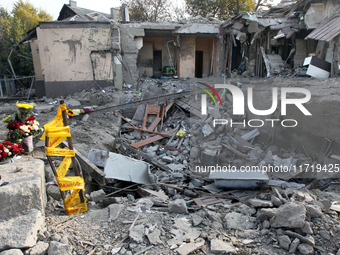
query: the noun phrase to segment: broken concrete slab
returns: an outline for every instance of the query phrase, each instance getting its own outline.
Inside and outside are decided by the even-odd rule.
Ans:
[[[228,243],[218,239],[212,239],[210,242],[210,247],[211,253],[219,254],[226,253],[233,253],[237,251],[236,247],[231,243]]]
[[[290,202],[283,205],[278,208],[273,219],[271,219],[271,226],[274,228],[286,227],[289,228],[301,228],[304,226],[305,222],[306,214],[306,210],[303,204],[302,204]]]
[[[303,243],[304,244],[300,244],[298,247],[298,251],[299,250],[301,254],[306,255],[312,254],[314,250],[313,248],[314,247],[309,244]]]
[[[79,101],[72,98],[68,99],[67,100],[66,98],[65,103],[68,108],[72,108],[81,106],[81,103]]]
[[[46,188],[46,192],[47,196],[51,197],[55,200],[61,200],[61,195],[59,187],[56,185],[48,185]]]
[[[188,214],[188,212],[185,200],[181,199],[177,199],[174,201],[170,201],[168,205],[169,211],[171,213],[179,213]]]
[[[307,220],[304,225],[301,229],[301,231],[307,234],[314,234],[310,224]]]
[[[191,227],[189,221],[185,218],[176,218],[175,221],[174,227],[170,231],[174,236],[175,237],[167,241],[168,245],[170,246],[175,245],[173,244],[179,245],[188,240],[192,242],[196,240],[200,235],[201,233],[198,229],[194,228]]]
[[[115,179],[132,182],[142,184],[149,184],[151,183],[149,178],[150,166],[149,164],[143,161],[131,158],[118,154],[110,152],[104,171],[107,179]],[[121,170],[124,169],[124,171]]]
[[[286,235],[281,235],[283,236],[279,236],[278,239],[280,247],[286,250],[289,250],[291,242],[290,238]]]
[[[18,160],[13,164],[0,165],[0,171],[3,180],[9,181],[9,184],[0,188],[0,222],[25,214],[28,214],[32,209],[36,209],[44,213],[46,202],[45,176],[44,165],[44,161],[39,160],[22,161]],[[22,171],[17,172],[17,169],[22,169]]]
[[[105,191],[101,189],[100,190],[94,191],[90,193],[90,197],[92,201],[97,202],[101,200],[105,199],[106,195]]]
[[[137,225],[133,227],[129,232],[129,237],[134,241],[138,243],[142,243],[143,242],[143,238],[145,234],[144,225]]]
[[[300,244],[300,240],[297,238],[295,238],[291,244],[290,246],[289,253],[295,253],[297,249],[299,244]]]
[[[250,199],[248,200],[251,205],[255,207],[263,207],[261,208],[266,207],[264,208],[269,207],[273,207],[273,203],[270,201],[263,200],[257,199]]]
[[[183,170],[185,167],[185,165],[181,164],[170,163],[172,164],[168,164],[167,167],[174,171]]]
[[[227,225],[227,229],[239,229],[237,230],[246,229],[251,229],[254,225],[255,224],[250,221],[250,217],[236,212],[230,212],[232,213],[227,213],[224,218],[224,222],[225,221]]]
[[[204,219],[200,216],[195,214],[192,215],[193,226],[198,226],[203,220]]]
[[[126,206],[123,204],[111,204],[109,207],[109,221],[113,221],[117,220],[122,211],[124,210]]]
[[[0,223],[0,250],[11,248],[28,248],[32,247],[36,244],[38,231],[43,228],[45,222],[44,217],[41,212],[33,208],[27,215],[21,215],[4,222]]]
[[[48,255],[71,255],[73,250],[72,246],[60,242],[52,241],[50,244],[48,251]]]
[[[309,215],[311,217],[321,217],[323,214],[320,207],[316,205],[312,205],[306,204],[305,207],[307,211],[307,215]]]
[[[178,252],[181,255],[187,255],[203,247],[203,246],[205,242],[204,240],[200,240],[200,241],[193,243],[188,243],[181,246],[174,251]]]
[[[9,250],[8,250],[0,252],[0,255],[23,255],[24,253],[19,249],[11,249]]]
[[[148,234],[147,235],[148,238],[150,243],[154,245],[156,245],[162,243],[162,242],[159,237],[161,236],[161,232],[160,230],[156,228],[155,230],[154,228],[154,231]]]
[[[46,254],[49,247],[49,243],[41,242],[43,241],[38,241],[38,243],[33,247],[26,251],[30,255],[41,255]]]
[[[91,162],[97,166],[101,167],[105,167],[107,160],[109,156],[109,151],[96,149],[92,148],[91,148],[88,154],[88,157],[87,157]]]

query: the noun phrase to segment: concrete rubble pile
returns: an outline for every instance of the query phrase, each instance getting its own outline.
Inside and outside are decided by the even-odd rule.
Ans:
[[[302,164],[313,164],[315,157],[292,146],[284,149],[275,144],[272,137],[255,128],[234,128],[227,125],[211,125],[214,118],[241,122],[248,117],[235,118],[232,113],[232,94],[220,92],[224,106],[216,106],[208,100],[207,115],[201,115],[200,94],[192,88],[200,85],[193,79],[161,79],[143,78],[138,90],[132,90],[127,84],[122,92],[111,88],[86,90],[65,98],[68,108],[75,109],[91,108],[92,112],[72,117],[69,121],[77,159],[83,171],[88,201],[88,213],[72,216],[66,216],[58,187],[44,153],[44,143],[37,142],[33,154],[21,157],[15,164],[0,165],[0,175],[11,182],[7,186],[0,186],[0,202],[4,207],[0,227],[0,255],[15,254],[194,254],[340,254],[339,194],[329,179],[317,180],[313,174],[293,170],[285,172],[263,171],[263,166],[286,166],[298,168]],[[46,123],[54,117],[58,104],[58,99],[47,99],[44,103],[36,102],[35,110],[41,123]],[[241,166],[258,166],[259,173],[240,172]],[[232,168],[236,171],[214,171],[217,165]],[[14,106],[7,104],[0,110],[6,115]],[[211,84],[224,82],[206,79]],[[239,85],[240,80],[229,80],[233,84]],[[52,158],[57,167],[61,160]],[[322,154],[329,154],[330,145]],[[26,172],[15,171],[22,166]]]

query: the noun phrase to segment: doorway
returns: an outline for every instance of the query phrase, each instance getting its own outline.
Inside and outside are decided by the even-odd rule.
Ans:
[[[153,75],[156,77],[161,77],[162,75],[162,51],[153,51]]]
[[[195,62],[195,77],[198,78],[202,78],[203,70],[203,51],[196,51]]]

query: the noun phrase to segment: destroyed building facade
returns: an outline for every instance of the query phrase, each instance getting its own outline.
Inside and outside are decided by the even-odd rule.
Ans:
[[[160,77],[164,75],[177,75],[184,78],[205,77],[219,72],[219,54],[221,37],[219,33],[220,21],[198,18],[184,24],[171,22],[151,23],[128,22],[128,15],[124,14],[125,21],[117,22],[119,16],[116,9],[111,9],[111,15],[77,7],[75,0],[69,4],[63,6],[57,21],[47,22],[40,22],[38,26],[27,32],[26,36],[20,43],[30,40],[31,44],[35,74],[40,75],[35,84],[38,96],[55,97],[81,91],[96,84],[100,87],[110,86],[114,84],[116,88],[121,89],[124,82],[138,87],[138,79],[141,75]]]
[[[294,75],[309,75],[313,77],[326,78],[335,76],[339,69],[338,65],[339,59],[338,47],[339,43],[338,14],[340,10],[340,1],[303,1],[284,1],[268,10],[251,14],[243,12],[222,23],[216,20],[197,17],[178,22],[130,22],[125,5],[121,16],[118,9],[112,8],[110,15],[78,7],[74,0],[63,6],[57,21],[39,23],[37,27],[29,31],[20,43],[30,40],[35,71],[38,76],[35,84],[38,96],[54,97],[76,92],[92,86],[105,87],[113,84],[120,90],[125,82],[138,89],[140,77],[157,77],[175,75],[181,78],[199,78],[224,74],[230,77],[234,74],[242,73],[248,77],[267,77],[271,75],[293,75],[292,69],[296,71]]]
[[[305,63],[305,58],[309,56],[316,56],[321,64],[316,66],[327,71],[325,75],[321,76],[315,70],[307,71],[307,74],[314,77],[325,78],[332,77],[337,73],[338,69],[339,56],[338,52],[339,38],[338,20],[337,15],[339,13],[340,1],[310,1],[302,0],[295,3],[291,1],[283,1],[278,5],[271,8],[267,11],[252,14],[244,12],[237,15],[224,22],[222,26],[225,42],[224,50],[226,73],[230,77],[233,71],[237,70],[242,72],[247,71],[246,76],[256,76],[265,77],[274,74],[289,74],[293,68],[299,68],[310,63]]]

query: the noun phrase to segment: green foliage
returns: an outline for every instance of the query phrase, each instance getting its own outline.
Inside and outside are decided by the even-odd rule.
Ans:
[[[0,75],[11,75],[10,70],[11,72],[7,59],[13,45],[23,38],[26,32],[37,25],[38,25],[39,21],[50,21],[54,18],[45,11],[37,8],[27,1],[19,0],[14,3],[13,10],[9,13],[4,7],[0,7]],[[17,47],[13,52],[10,59],[16,75],[31,75],[34,73],[33,64],[28,44],[24,44]]]
[[[195,16],[199,15],[203,17],[209,17],[216,18],[220,20],[226,20],[232,16],[238,13],[243,11],[247,11],[252,12],[254,9],[257,3],[255,0],[186,0],[187,11],[191,16]]]

